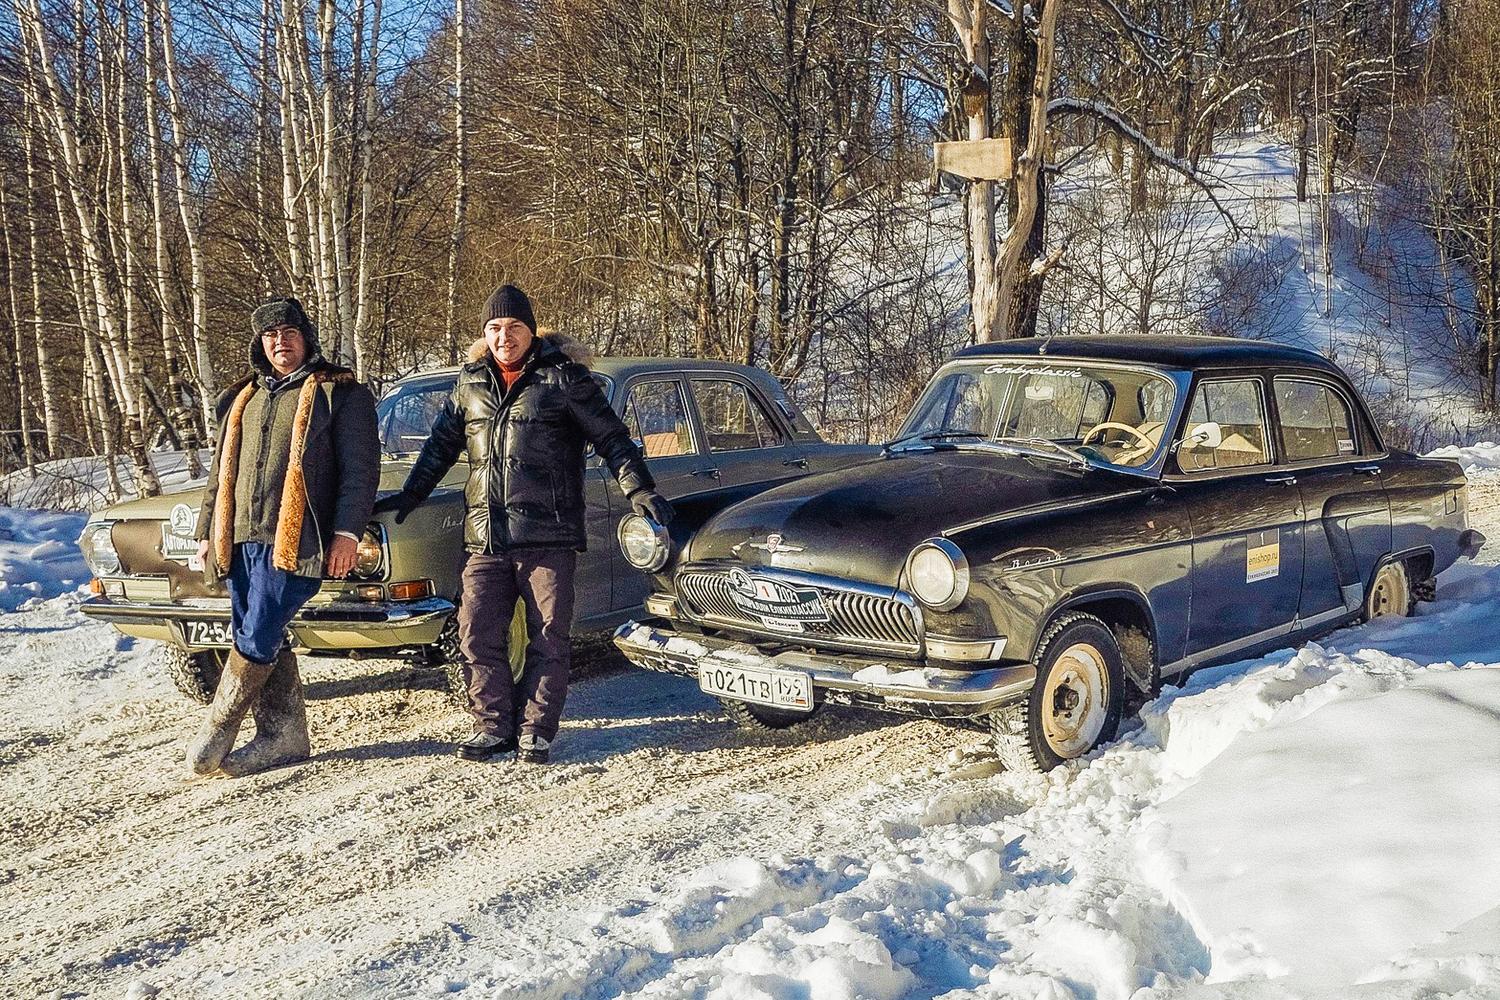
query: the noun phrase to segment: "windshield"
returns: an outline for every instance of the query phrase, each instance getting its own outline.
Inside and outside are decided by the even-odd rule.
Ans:
[[[1133,368],[1023,360],[961,364],[940,371],[919,400],[895,442],[941,441],[956,445],[969,440],[1033,446],[1060,456],[1073,455],[1120,466],[1140,468],[1151,464],[1158,453],[1176,395],[1175,384],[1159,373]]]
[[[431,379],[399,385],[377,404],[377,419],[381,440],[381,450],[388,455],[404,455],[420,451],[429,436],[431,429],[453,386],[453,378],[443,379]]]

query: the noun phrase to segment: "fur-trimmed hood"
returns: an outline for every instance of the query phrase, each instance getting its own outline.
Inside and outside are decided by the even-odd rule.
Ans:
[[[586,344],[569,335],[555,331],[546,331],[537,335],[536,350],[541,353],[555,351],[563,355],[566,360],[588,367],[594,359],[594,353]],[[467,361],[472,364],[485,360],[489,355],[489,350],[483,335],[472,342],[467,353]]]

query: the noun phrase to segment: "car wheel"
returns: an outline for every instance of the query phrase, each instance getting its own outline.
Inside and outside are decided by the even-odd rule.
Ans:
[[[466,711],[471,707],[469,692],[470,671],[459,644],[458,615],[456,611],[445,624],[436,641],[426,649],[429,663],[443,670],[446,689],[453,705]],[[528,636],[524,604],[517,600],[507,638],[507,645],[514,681],[519,682],[523,668]]]
[[[1413,604],[1409,579],[1403,562],[1395,561],[1383,565],[1377,572],[1365,600],[1364,617],[1365,621],[1388,616],[1408,616],[1411,612]]]
[[[1008,770],[1035,773],[1046,772],[1070,759],[1081,757],[1115,736],[1121,716],[1124,692],[1123,657],[1113,633],[1102,620],[1087,614],[1070,614],[1048,627],[1038,647],[1036,681],[1027,700],[1006,706],[990,715],[991,734],[997,755]]]
[[[725,713],[737,727],[744,731],[764,734],[787,729],[809,717],[813,713],[779,709],[731,699],[718,699]]]
[[[209,650],[192,652],[172,644],[162,644],[159,658],[177,690],[188,698],[200,704],[210,704],[214,698],[227,656],[227,651]]]

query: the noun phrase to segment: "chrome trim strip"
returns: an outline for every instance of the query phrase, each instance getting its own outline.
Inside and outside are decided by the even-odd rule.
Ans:
[[[293,619],[291,626],[335,626],[377,629],[419,624],[435,617],[451,614],[455,609],[453,602],[439,597],[409,602],[350,602],[338,601],[304,606]],[[209,606],[189,604],[156,604],[113,600],[92,596],[81,603],[80,610],[87,615],[107,621],[134,624],[159,624],[191,619],[229,619],[228,600]]]
[[[1008,639],[1004,636],[980,639],[961,639],[929,635],[926,638],[926,650],[929,658],[959,662],[968,662],[992,660],[1003,656]]]

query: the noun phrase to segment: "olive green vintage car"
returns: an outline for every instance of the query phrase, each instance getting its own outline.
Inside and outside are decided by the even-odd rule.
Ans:
[[[847,466],[879,454],[875,447],[827,444],[788,399],[773,375],[751,367],[687,359],[603,358],[593,362],[593,372],[643,450],[660,490],[676,504],[722,503],[804,475]],[[289,626],[292,643],[311,653],[351,658],[400,656],[447,670],[451,687],[460,678],[455,613],[462,562],[464,462],[458,463],[429,500],[398,526],[389,513],[370,520],[359,547],[356,571],[346,580],[328,580]],[[130,636],[161,642],[164,665],[179,690],[195,700],[210,701],[230,642],[229,607],[223,586],[206,586],[193,542],[202,481],[161,496],[121,503],[90,516],[79,541],[95,579],[82,610]],[[650,580],[626,564],[616,543],[617,524],[630,508],[601,461],[590,456],[586,471],[588,550],[580,557],[576,616],[579,629],[606,629],[630,617],[649,590]],[[399,489],[459,371],[453,368],[412,375],[394,384],[377,408],[384,457],[380,494]]]

